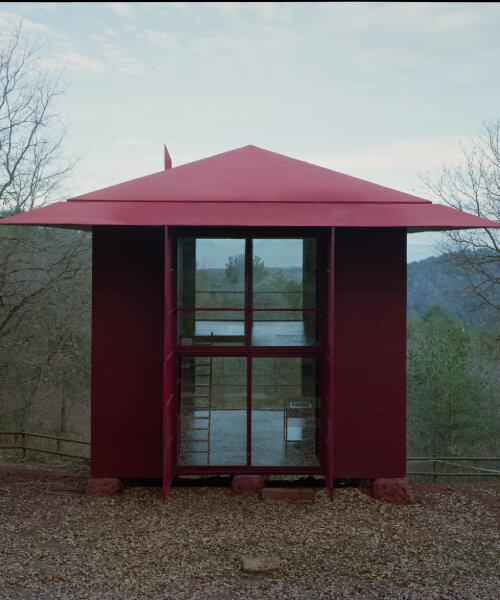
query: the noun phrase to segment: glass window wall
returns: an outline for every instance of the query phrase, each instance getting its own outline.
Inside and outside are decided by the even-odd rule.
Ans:
[[[247,359],[238,357],[182,357],[180,361],[179,423],[178,464],[184,466],[245,465],[247,461],[247,380]]]
[[[256,238],[250,240],[240,239],[183,237],[178,240],[178,344],[183,345],[201,345],[226,346],[241,345],[266,346],[318,346],[319,319],[317,285],[317,238],[282,239]],[[246,329],[247,321],[246,316],[250,311],[251,337]],[[249,287],[247,277],[251,277],[252,298],[246,298]],[[247,253],[248,247],[252,247],[251,260]]]
[[[228,346],[245,344],[245,239],[210,239],[187,237],[178,239],[178,286],[177,290],[178,304],[178,342],[182,345],[201,345]]]
[[[178,421],[178,465],[182,467],[222,466],[307,468],[320,466],[320,411],[317,366],[321,311],[318,283],[318,241],[317,237],[287,238],[244,237],[238,238],[184,236],[177,239],[177,352],[179,366]]]
[[[252,460],[252,464],[258,466],[319,466],[319,430],[320,426],[319,401],[317,390],[316,358],[277,358],[261,357],[252,359]]]

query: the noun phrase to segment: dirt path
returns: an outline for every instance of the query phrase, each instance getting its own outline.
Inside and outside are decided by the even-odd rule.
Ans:
[[[417,501],[413,506],[399,507],[382,504],[354,488],[337,489],[333,503],[321,489],[314,504],[285,501],[265,503],[254,497],[233,497],[222,488],[173,488],[166,504],[162,504],[160,488],[131,488],[122,498],[88,497],[83,496],[87,473],[36,469],[4,463],[0,468],[0,598],[40,600],[58,598],[78,599],[197,598],[220,600],[234,598],[274,598],[349,599],[396,598],[401,599],[498,598],[499,518],[500,485],[411,485]],[[266,576],[247,576],[240,571],[239,558],[244,553],[278,554],[282,562],[282,570]]]

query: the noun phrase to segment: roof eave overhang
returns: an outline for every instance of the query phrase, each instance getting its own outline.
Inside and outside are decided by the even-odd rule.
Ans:
[[[440,204],[418,203],[309,203],[271,203],[256,205],[251,203],[181,202],[94,202],[60,202],[0,220],[0,225],[45,226],[89,230],[94,226],[108,225],[125,226],[163,226],[276,227],[405,227],[410,233],[417,232],[483,228],[498,228],[500,224]]]

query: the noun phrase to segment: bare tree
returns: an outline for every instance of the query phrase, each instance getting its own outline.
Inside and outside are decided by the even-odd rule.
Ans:
[[[85,357],[90,309],[89,293],[90,239],[86,233],[43,228],[4,226],[0,228],[0,404],[4,405],[0,417],[12,416],[11,423],[24,426],[31,407],[44,395],[53,397],[63,373],[72,373],[75,381],[86,380],[88,373]],[[39,61],[41,46],[27,41],[19,24],[13,31],[6,45],[0,48],[0,217],[38,208],[58,198],[63,182],[75,164],[65,156],[62,147],[67,131],[57,107],[58,98],[64,93],[58,76],[44,70]],[[61,392],[62,412],[66,412],[67,397]],[[60,419],[63,428],[65,416]]]
[[[434,195],[449,206],[495,221],[500,221],[500,118],[485,122],[478,136],[472,139],[468,147],[462,146],[463,159],[459,164],[445,166],[437,176],[422,177],[423,182]],[[489,307],[500,310],[500,237],[497,229],[486,229],[462,230],[445,232],[445,240],[441,245],[441,250],[454,265],[458,267],[468,280],[466,291],[478,301],[478,307]]]
[[[29,210],[48,202],[73,166],[73,162],[62,159],[61,147],[66,131],[56,107],[56,101],[63,92],[58,77],[41,70],[39,62],[40,45],[31,44],[22,37],[21,24],[13,32],[7,46],[0,49],[0,204],[3,215]]]
[[[0,49],[0,216],[6,216],[44,205],[53,199],[63,181],[75,164],[62,157],[62,145],[66,132],[60,116],[55,109],[57,99],[62,93],[58,78],[40,69],[39,58],[40,46],[28,42],[22,35],[22,27],[20,23],[13,31],[7,45]],[[6,328],[15,324],[19,311],[35,298],[40,295],[50,282],[72,274],[72,267],[67,273],[55,264],[47,265],[46,256],[47,247],[28,228],[4,227],[0,230],[0,242],[4,242],[0,251],[0,335],[5,333]],[[58,258],[58,266],[70,263],[73,249],[68,247],[64,255]],[[34,272],[46,271],[45,284],[35,283]]]

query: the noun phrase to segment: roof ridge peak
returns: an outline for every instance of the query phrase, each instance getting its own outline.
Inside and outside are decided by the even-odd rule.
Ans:
[[[244,146],[170,168],[171,160],[168,150],[164,149],[165,170],[113,185],[85,194],[70,198],[71,201],[111,201],[201,202],[306,203],[383,203],[388,204],[411,203],[430,203],[430,201],[321,166],[249,144]]]

